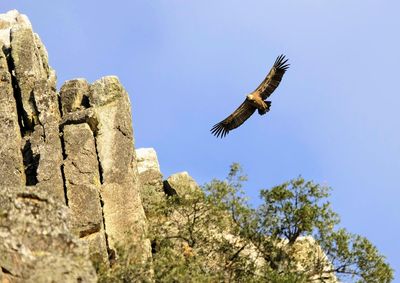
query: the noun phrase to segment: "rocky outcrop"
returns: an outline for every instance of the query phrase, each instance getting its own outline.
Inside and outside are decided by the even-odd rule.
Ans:
[[[136,156],[139,175],[140,180],[142,185],[141,190],[142,201],[146,215],[149,221],[152,221],[152,217],[158,217],[157,215],[153,215],[153,208],[159,204],[165,197],[163,185],[163,175],[161,174],[157,156],[156,151],[152,148],[140,148],[136,150]]]
[[[152,275],[151,249],[147,233],[147,224],[163,226],[156,238],[161,238],[171,233],[175,251],[188,259],[202,253],[189,243],[175,237],[185,224],[195,222],[190,211],[170,211],[166,214],[160,215],[159,205],[169,206],[168,200],[193,203],[196,210],[203,209],[204,213],[194,219],[203,221],[205,229],[204,237],[211,243],[228,243],[256,263],[257,268],[266,262],[259,262],[254,245],[243,246],[242,239],[228,231],[234,226],[226,211],[219,215],[211,215],[204,204],[204,194],[187,172],[175,174],[164,180],[158,162],[156,152],[151,148],[135,150],[129,96],[116,76],[108,76],[91,83],[82,78],[66,81],[57,93],[55,71],[49,66],[47,52],[38,35],[34,33],[27,17],[14,10],[0,16],[0,210],[0,282],[96,282],[95,265],[100,270],[106,270],[119,258],[129,258],[129,267],[136,266],[147,281]],[[224,220],[225,230],[218,230],[207,221],[212,216]],[[208,263],[216,265],[222,262],[222,258],[207,252],[213,258]],[[302,241],[305,250],[316,250],[312,241]],[[153,253],[157,251],[157,239],[153,243]],[[317,246],[316,254],[322,254]],[[298,269],[305,268],[302,264]]]
[[[61,87],[60,95],[62,114],[61,129],[65,151],[65,160],[64,171],[66,183],[67,201],[73,215],[77,235],[87,238],[91,245],[91,250],[96,252],[100,247],[100,257],[106,262],[108,250],[108,257],[112,259],[117,245],[122,245],[127,242],[131,244],[136,242],[142,251],[135,251],[143,256],[143,260],[148,259],[150,248],[149,242],[145,240],[146,228],[145,216],[140,196],[140,187],[134,150],[133,136],[129,98],[126,92],[116,77],[108,76],[90,84],[83,79],[70,80]]]
[[[176,173],[168,177],[164,182],[164,191],[167,195],[171,196],[173,195],[177,195],[180,197],[185,197],[192,194],[197,191],[201,191],[200,187],[199,186],[193,178],[185,171],[177,173]]]
[[[76,235],[88,241],[92,259],[107,264],[108,258],[107,246],[104,227],[103,215],[101,205],[100,194],[101,182],[98,162],[93,134],[87,123],[73,125],[66,125],[63,129],[63,141],[66,158],[64,162],[65,185],[67,194],[68,206],[70,209],[72,221],[72,232]]]
[[[5,177],[0,179],[0,186],[36,186],[42,190],[47,190],[52,195],[60,200],[64,199],[64,190],[61,170],[62,160],[62,154],[59,133],[59,126],[60,116],[56,91],[56,80],[55,73],[47,63],[47,53],[45,48],[37,35],[33,33],[29,20],[14,10],[0,17],[1,34],[1,49],[0,53],[1,75],[1,98],[0,135],[0,139],[11,143],[2,143],[0,151],[1,168]]]
[[[140,196],[140,183],[134,149],[134,144],[129,97],[117,77],[109,76],[100,79],[91,84],[83,79],[76,79],[65,82],[58,93],[56,89],[56,80],[55,71],[49,66],[47,52],[38,35],[34,33],[28,18],[14,10],[0,16],[0,170],[0,195],[28,191],[34,194],[45,194],[45,198],[54,201],[57,205],[49,207],[38,206],[39,214],[46,212],[50,215],[57,215],[66,205],[70,214],[70,233],[88,245],[92,262],[107,266],[117,257],[116,248],[127,243],[137,248],[133,252],[143,261],[150,257],[150,244],[146,237],[146,220]],[[6,253],[0,259],[1,267],[10,260],[11,255]],[[8,229],[20,229],[13,226],[12,222],[7,222]],[[21,244],[29,245],[29,238],[23,238]],[[5,239],[5,234],[0,234],[0,242]],[[51,260],[45,268],[52,268]],[[38,233],[38,241],[43,234]],[[59,260],[54,260],[54,264],[58,264]],[[62,279],[55,282],[67,282]],[[6,235],[12,238],[13,234]]]
[[[137,165],[139,174],[141,174],[141,178],[143,178],[143,173],[148,173],[146,174],[152,173],[156,176],[150,178],[150,177],[145,180],[144,179],[144,183],[148,183],[149,181],[146,180],[157,179],[159,177],[163,178],[162,177],[160,172],[160,168],[158,160],[156,151],[152,148],[138,148],[140,149],[136,149],[136,153]]]
[[[33,187],[3,187],[0,197],[0,282],[96,282],[96,273],[88,258],[88,251],[84,242],[80,241],[69,232],[69,219],[68,208],[52,197],[45,190],[37,190]]]
[[[205,194],[196,182],[186,171],[173,174],[163,181],[156,153],[152,148],[136,149],[140,178],[143,185],[142,189],[143,201],[150,226],[158,232],[153,234],[153,252],[158,253],[160,243],[166,239],[171,241],[177,257],[182,255],[186,258],[196,255],[198,259],[203,254],[208,254],[203,263],[210,269],[220,269],[220,273],[224,272],[219,263],[226,261],[225,255],[216,248],[229,245],[233,250],[240,251],[239,257],[243,258],[240,264],[251,264],[257,275],[262,275],[268,264],[261,254],[257,246],[241,237],[234,229],[236,225],[232,220],[232,216],[227,212],[217,216],[220,222],[220,227],[212,226],[216,221],[207,222],[207,220],[201,225],[191,227],[191,223],[202,221],[202,217],[209,219],[215,216],[212,210],[203,206],[201,194]],[[335,283],[339,281],[332,272],[332,267],[322,249],[312,237],[300,237],[293,245],[288,245],[287,241],[283,240],[272,244],[288,254],[294,255],[291,269],[301,272],[310,272],[315,266],[316,262],[322,265],[322,272],[309,277],[316,282],[320,282],[321,274],[325,282]],[[178,204],[182,201],[190,204],[181,210],[176,206],[166,214],[160,213],[153,207],[167,207],[166,198],[173,197],[179,199]],[[192,247],[188,246],[188,237],[185,237],[185,229],[193,228],[199,241],[203,241],[203,245]],[[282,262],[284,269],[288,267]],[[197,211],[198,216],[194,216]]]

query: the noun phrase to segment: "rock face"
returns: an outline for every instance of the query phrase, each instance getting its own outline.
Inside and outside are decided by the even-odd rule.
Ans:
[[[148,173],[152,172],[156,174],[156,175],[160,175],[160,168],[156,152],[153,148],[138,148],[140,149],[136,149],[136,156],[139,175],[140,174],[147,172]]]
[[[68,205],[70,209],[72,220],[72,230],[74,234],[89,241],[89,247],[91,252],[92,258],[103,263],[107,263],[108,257],[103,217],[100,199],[100,190],[101,186],[99,168],[96,152],[95,141],[91,130],[87,123],[73,125],[66,125],[63,129],[63,141],[66,158],[64,164],[64,170],[67,194]]]
[[[143,260],[148,259],[150,248],[149,242],[144,237],[146,230],[145,216],[140,196],[140,187],[134,150],[130,106],[128,95],[116,77],[109,76],[101,79],[91,84],[82,79],[68,81],[61,88],[60,95],[62,114],[61,128],[66,159],[64,170],[66,183],[67,201],[73,215],[77,235],[87,238],[93,252],[101,250],[96,256],[101,258],[105,262],[114,256],[116,246],[127,242],[136,242],[142,251],[135,251],[143,256]]]
[[[3,187],[0,196],[0,263],[2,274],[0,272],[0,282],[96,282],[96,273],[88,258],[88,251],[86,245],[71,234],[68,228],[69,221],[67,208],[43,190],[37,190],[33,187]]]
[[[247,241],[234,231],[234,224],[229,213],[217,216],[219,220],[225,219],[226,223],[223,230],[214,226],[212,221],[203,226],[199,225],[192,229],[200,237],[196,239],[204,243],[192,248],[188,245],[184,230],[189,227],[190,223],[194,223],[194,211],[189,207],[196,207],[198,215],[196,221],[201,221],[200,215],[208,219],[215,217],[207,209],[201,210],[201,202],[196,202],[182,210],[171,210],[166,214],[157,212],[153,207],[160,207],[161,203],[171,196],[184,200],[196,199],[203,191],[193,178],[186,172],[175,173],[163,181],[156,153],[153,148],[142,148],[136,150],[140,179],[143,185],[142,190],[143,201],[149,224],[158,232],[153,234],[153,252],[157,254],[161,242],[168,238],[172,243],[176,258],[182,255],[186,258],[196,255],[198,260],[202,254],[208,255],[204,261],[210,270],[220,268],[220,262],[227,262],[220,252],[216,252],[216,247],[229,245],[240,252],[240,257],[246,260],[241,261],[242,266],[251,263],[256,274],[262,275],[268,263],[263,257],[255,244]],[[317,261],[322,264],[324,275],[324,282],[337,283],[337,278],[331,273],[332,267],[322,249],[312,237],[300,237],[294,245],[288,245],[286,240],[275,244],[289,254],[294,253],[293,270],[302,271],[311,270]],[[320,282],[320,274],[316,274],[310,278],[316,282]],[[214,243],[210,247],[207,243]],[[223,273],[223,268],[218,272]],[[178,205],[173,209],[179,209]]]
[[[163,181],[155,150],[148,148],[135,150],[129,96],[116,76],[103,77],[91,84],[82,78],[66,81],[57,93],[55,71],[49,66],[47,52],[38,35],[34,33],[27,17],[14,10],[0,16],[0,282],[96,282],[97,278],[94,266],[107,269],[117,259],[120,249],[125,257],[134,258],[129,264],[151,268],[151,250],[147,232],[147,224],[168,223],[162,235],[172,232],[174,236],[187,219],[175,211],[167,215],[160,216],[157,207],[162,202],[166,204],[167,197],[177,195],[181,200],[194,194],[203,194],[196,182],[185,172],[175,174]],[[206,224],[208,234],[214,239],[240,243],[241,239],[227,233],[216,233]],[[182,245],[184,257],[193,257],[195,250],[187,245]],[[253,254],[255,249],[248,247],[243,253]],[[176,250],[180,252],[182,242],[176,241]],[[213,261],[220,261],[219,257],[214,257]],[[147,270],[142,274],[153,274]]]
[[[191,194],[197,191],[201,191],[200,187],[199,186],[196,182],[188,173],[188,172],[185,171],[183,172],[176,173],[167,178],[167,179],[164,183],[164,190],[167,195],[177,195],[180,197],[186,197],[186,195]]]
[[[65,82],[58,94],[56,90],[56,78],[54,70],[49,66],[47,52],[38,35],[34,33],[28,18],[14,10],[0,16],[0,173],[0,195],[15,201],[19,199],[18,195],[11,196],[10,193],[30,191],[34,194],[45,194],[45,204],[48,199],[58,204],[50,207],[37,205],[38,214],[42,215],[45,211],[51,215],[65,212],[63,205],[69,207],[71,233],[88,245],[92,262],[107,265],[116,257],[116,248],[128,242],[138,248],[133,252],[143,260],[150,258],[150,243],[146,238],[146,220],[140,196],[141,189],[134,149],[134,145],[129,96],[117,78],[113,76],[104,77],[90,84],[85,79],[76,79]],[[10,261],[11,254],[1,252],[0,267]],[[13,234],[0,234],[0,243],[10,236],[13,241],[20,240]],[[54,260],[54,270],[61,270],[61,260]],[[43,262],[43,268],[52,269],[53,261]],[[30,245],[29,238],[21,238],[21,243],[26,246]],[[20,229],[11,222],[6,222],[10,229]],[[37,231],[37,241],[44,235]],[[13,276],[24,272],[10,271]],[[78,267],[82,263],[70,262]],[[61,279],[55,282],[69,282]],[[3,273],[10,268],[4,267]]]
[[[141,148],[136,150],[136,154],[139,176],[142,185],[141,190],[142,201],[143,203],[146,215],[149,221],[152,221],[152,207],[156,205],[162,201],[165,196],[163,185],[163,177],[160,171],[160,167],[158,161],[157,154],[153,148]]]
[[[1,67],[1,96],[0,137],[2,141],[10,141],[10,143],[2,143],[0,152],[1,168],[5,174],[5,178],[1,178],[0,186],[18,186],[22,185],[35,186],[44,190],[48,190],[50,194],[61,200],[64,198],[64,192],[61,168],[62,162],[62,154],[58,128],[60,119],[56,89],[56,80],[55,73],[47,63],[47,53],[38,36],[34,34],[28,19],[16,11],[12,11],[0,17],[1,37],[0,63]]]

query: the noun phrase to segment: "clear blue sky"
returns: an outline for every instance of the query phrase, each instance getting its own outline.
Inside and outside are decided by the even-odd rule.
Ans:
[[[371,0],[335,1],[307,0],[246,1],[232,0],[210,1],[145,0],[139,1],[47,1],[41,0],[29,1],[1,0],[0,7],[3,12],[15,8],[28,15],[35,29],[47,47],[52,67],[57,71],[59,87],[67,78],[84,77],[91,81],[105,75],[117,75],[129,93],[133,109],[133,121],[137,147],[154,147],[157,151],[164,176],[186,169],[200,184],[214,177],[223,178],[232,162],[240,162],[250,178],[245,189],[256,204],[259,189],[276,185],[299,175],[332,186],[332,206],[341,215],[342,225],[352,232],[366,236],[386,255],[393,268],[400,270],[399,186],[400,168],[400,96],[399,91],[400,35],[400,1]],[[265,76],[276,56],[285,53],[290,60],[291,66],[278,90],[273,94],[271,111],[263,117],[255,115],[240,128],[232,132],[223,140],[215,138],[208,132],[212,125],[222,119],[241,103],[245,94],[253,90]]]

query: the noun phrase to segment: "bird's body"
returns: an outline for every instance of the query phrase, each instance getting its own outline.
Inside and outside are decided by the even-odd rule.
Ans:
[[[261,96],[258,92],[253,92],[253,93],[246,96],[246,101],[247,101],[255,107],[260,115],[263,115],[269,111],[269,106],[270,108],[271,102],[269,101],[264,101]]]
[[[221,138],[225,136],[232,130],[240,126],[257,110],[260,115],[264,115],[270,110],[271,102],[266,100],[278,86],[284,74],[288,68],[287,59],[281,54],[276,60],[273,66],[263,82],[259,85],[255,91],[246,96],[245,101],[230,115],[225,119],[214,125],[211,131],[214,135]]]

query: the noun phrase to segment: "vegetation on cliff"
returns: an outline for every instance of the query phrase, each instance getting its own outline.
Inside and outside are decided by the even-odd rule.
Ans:
[[[233,164],[226,180],[213,180],[200,188],[195,189],[184,181],[174,184],[178,191],[163,199],[152,202],[148,197],[147,210],[152,216],[149,233],[152,240],[154,277],[157,282],[334,282],[350,280],[352,282],[390,282],[393,278],[393,271],[379,252],[366,238],[348,232],[342,228],[337,228],[340,218],[332,209],[328,200],[330,188],[299,177],[260,193],[262,203],[257,209],[250,206],[241,188],[246,180],[238,164]],[[111,280],[129,282],[148,277],[143,275],[143,264],[127,264],[123,257],[109,272],[101,274],[100,280],[105,282]]]
[[[213,180],[200,188],[187,173],[175,174],[163,182],[154,151],[152,165],[140,166],[139,150],[135,153],[129,96],[115,75],[104,77],[90,84],[84,79],[68,80],[57,93],[55,72],[48,64],[47,52],[38,35],[34,33],[27,17],[14,10],[0,16],[0,140],[4,141],[0,153],[0,166],[2,170],[0,181],[0,282],[95,282],[97,278],[93,264],[97,267],[100,282],[308,282],[337,282],[338,278],[361,282],[389,282],[393,277],[393,271],[379,252],[367,239],[337,227],[340,219],[327,202],[330,189],[299,177],[269,190],[261,190],[262,205],[256,208],[249,205],[241,188],[246,180],[238,164],[232,164],[226,180]]]

